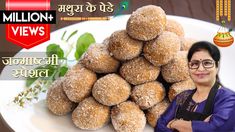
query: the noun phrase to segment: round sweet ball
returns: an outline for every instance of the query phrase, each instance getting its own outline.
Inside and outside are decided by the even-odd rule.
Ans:
[[[169,88],[168,97],[171,102],[178,94],[179,94],[184,91],[188,90],[195,89],[195,85],[193,81],[191,80],[193,79],[189,79],[179,82],[175,83]]]
[[[165,111],[168,107],[170,103],[169,102],[167,99],[164,99],[163,101],[157,104],[149,109],[148,110],[146,114],[147,120],[150,125],[155,128],[155,127],[157,123],[157,121],[160,117]]]
[[[180,49],[180,40],[178,36],[174,33],[165,31],[159,37],[154,40],[147,42],[144,47],[144,50],[143,50],[145,58],[149,61],[154,65],[157,66],[161,66],[166,64],[171,60],[172,60],[175,55]]]
[[[47,93],[46,100],[47,106],[48,108],[53,114],[58,115],[65,115],[70,112],[74,109],[76,104],[68,99],[68,98],[63,90],[62,84],[63,80],[62,78],[59,79],[54,81],[49,88]]]
[[[82,57],[80,61],[86,68],[91,70],[97,73],[109,73],[116,72],[119,66],[119,61],[118,61],[112,57],[111,57],[109,52],[107,48],[108,45],[104,44],[92,44],[88,49],[87,51]]]
[[[192,38],[186,38],[188,37],[184,38],[186,37],[181,37],[181,49],[179,50],[184,51],[188,51],[191,47],[193,44],[197,42],[197,40]]]
[[[156,80],[160,72],[160,68],[157,66],[152,65],[151,63],[147,61],[144,57],[137,57],[139,58],[135,58],[132,60],[128,61],[124,63],[123,64],[120,69],[120,75],[124,78],[130,83],[134,85],[142,84],[143,83],[152,81]]]
[[[71,101],[79,103],[80,102],[91,94],[92,88],[94,83],[96,82],[97,78],[95,73],[87,69],[80,64],[77,64],[71,68],[65,75],[64,78],[65,78],[63,84],[63,88],[66,94]]]
[[[179,22],[176,21],[171,19],[167,19],[166,26],[165,32],[166,31],[173,32],[174,33],[180,37],[183,37],[184,35],[184,30],[182,26]]]
[[[109,40],[108,50],[109,50],[111,55],[112,55],[117,59],[121,61],[129,60],[134,58],[140,55],[141,51],[142,53],[143,42],[136,40],[133,39],[129,37],[129,36],[125,30],[115,31],[110,37]]]
[[[126,102],[124,102],[112,108],[111,113],[111,120],[115,130],[118,132],[142,132],[145,126],[146,122],[146,118],[144,113],[134,102],[128,101]]]
[[[108,45],[109,43],[109,41],[110,37],[106,37],[103,41],[102,43],[105,45]]]
[[[110,121],[110,108],[99,103],[92,97],[88,97],[81,102],[79,104],[72,114],[72,120],[76,127],[86,130],[96,130],[103,127],[104,126]]]
[[[169,83],[173,83],[178,82],[189,79],[190,77],[189,73],[188,64],[186,56],[187,56],[187,52],[185,51],[179,51],[169,63],[163,66],[162,65],[162,69],[161,72],[164,79],[166,81]]]
[[[155,38],[159,35],[165,30],[166,22],[166,15],[164,11],[161,7],[153,5],[148,5],[140,8],[133,12],[128,20],[126,27],[126,29],[129,35],[133,38],[138,40],[147,41],[151,40]]]
[[[165,94],[165,89],[162,84],[156,81],[152,81],[147,83],[135,86],[133,90],[131,95],[131,99],[143,110],[145,110],[149,108],[162,101],[165,97],[166,93]]]
[[[131,87],[128,82],[123,79],[123,78],[116,74],[109,74],[107,75],[106,75],[97,80],[97,81],[94,85],[93,89],[92,90],[92,94],[96,100],[100,103],[104,105],[111,106],[116,105],[127,100],[128,99],[131,92]]]

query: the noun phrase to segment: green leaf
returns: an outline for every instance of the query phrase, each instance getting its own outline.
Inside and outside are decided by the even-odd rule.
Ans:
[[[27,78],[26,81],[26,87],[30,87],[38,78]]]
[[[52,75],[56,69],[56,67],[54,66],[48,65],[44,65],[46,66],[41,66],[34,68],[36,69],[40,69],[44,70],[45,69],[49,69],[48,73],[48,77],[42,78],[40,79],[47,79],[52,76]],[[26,87],[30,87],[39,77],[35,77],[31,78],[29,76],[26,80]]]
[[[30,77],[26,78],[26,87],[30,87],[38,78],[39,77],[35,77],[31,78]],[[38,66],[40,67],[36,67],[35,69],[42,69],[44,67],[42,66]]]
[[[56,70],[56,66],[48,65],[47,65],[43,68],[45,69],[49,69],[48,76],[48,77],[52,76],[55,70]]]
[[[86,53],[86,51],[91,44],[95,43],[95,40],[92,34],[90,33],[85,33],[83,34],[78,38],[76,48],[75,56],[76,60],[80,60],[79,59],[82,55],[85,51]]]
[[[60,66],[59,73],[59,77],[64,76],[68,70],[68,67],[66,66],[62,66],[61,68]]]
[[[61,38],[61,40],[64,40],[64,37],[67,31],[65,30]]]
[[[77,30],[76,30],[70,34],[66,41],[68,42],[70,38],[76,34],[77,32]]]
[[[55,44],[51,44],[47,46],[47,48],[46,53],[48,57],[50,57],[54,54],[58,55],[58,58],[63,58],[64,56],[64,52],[59,45]]]
[[[48,76],[48,77],[42,79],[51,80],[53,80],[54,82],[55,78],[55,74],[53,73],[57,72],[58,67],[57,69],[58,66],[47,65],[46,67],[45,65],[45,69],[49,69]]]

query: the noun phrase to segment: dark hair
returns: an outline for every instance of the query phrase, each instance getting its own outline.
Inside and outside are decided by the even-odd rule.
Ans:
[[[204,50],[208,51],[210,55],[213,59],[215,62],[216,67],[218,67],[218,64],[220,60],[220,52],[218,48],[214,45],[209,42],[205,41],[202,41],[194,43],[190,49],[189,48],[188,57],[187,55],[188,62],[190,61],[194,53],[198,51]]]
[[[212,58],[215,62],[216,67],[218,67],[218,64],[220,60],[220,56],[221,57],[219,49],[213,44],[209,42],[205,41],[200,41],[195,43],[194,43],[189,50],[187,57],[188,61],[188,62],[192,60],[191,59],[194,53],[199,51],[204,50],[208,51],[208,52]],[[219,82],[221,84],[219,80],[219,78],[217,74],[216,77],[217,82]]]

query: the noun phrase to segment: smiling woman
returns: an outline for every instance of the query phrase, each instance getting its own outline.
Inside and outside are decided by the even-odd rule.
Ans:
[[[215,46],[209,43],[205,42],[199,42],[201,43],[196,43],[189,51],[188,56],[189,66],[189,70],[192,78],[195,84],[202,85],[214,84],[214,83],[216,80],[217,75],[218,71],[218,65],[220,58],[220,54],[219,49]],[[201,64],[203,65],[200,65]]]
[[[220,52],[218,48],[209,42],[202,41],[194,44],[190,49],[188,53],[188,62],[189,72],[191,77],[195,84],[196,88],[193,90],[184,91],[177,96],[165,112],[159,119],[156,126],[155,131],[160,132],[170,132],[174,131],[187,132],[193,131],[194,132],[202,132],[206,131],[215,132],[225,131],[234,132],[235,128],[233,123],[235,120],[235,115],[233,114],[235,111],[235,93],[227,88],[221,85],[219,81],[218,75],[220,56]]]

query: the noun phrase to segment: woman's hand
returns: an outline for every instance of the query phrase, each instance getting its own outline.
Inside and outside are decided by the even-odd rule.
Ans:
[[[175,129],[179,131],[177,126],[178,124],[178,119],[174,119],[170,121],[167,125],[168,128],[174,130]]]
[[[167,126],[169,129],[173,129],[173,126],[172,125],[175,120],[176,122],[176,119],[174,119],[170,121],[167,125]]]
[[[179,131],[180,132],[192,132],[192,128],[191,121],[187,121],[183,120],[174,119],[170,121],[167,125],[168,128],[171,129],[175,129]],[[209,122],[212,115],[211,115],[207,117],[204,121],[205,122]]]
[[[192,130],[191,121],[178,120],[174,119],[175,120],[171,120],[168,124],[167,127],[171,129],[175,129],[179,131],[180,132],[192,132]]]

